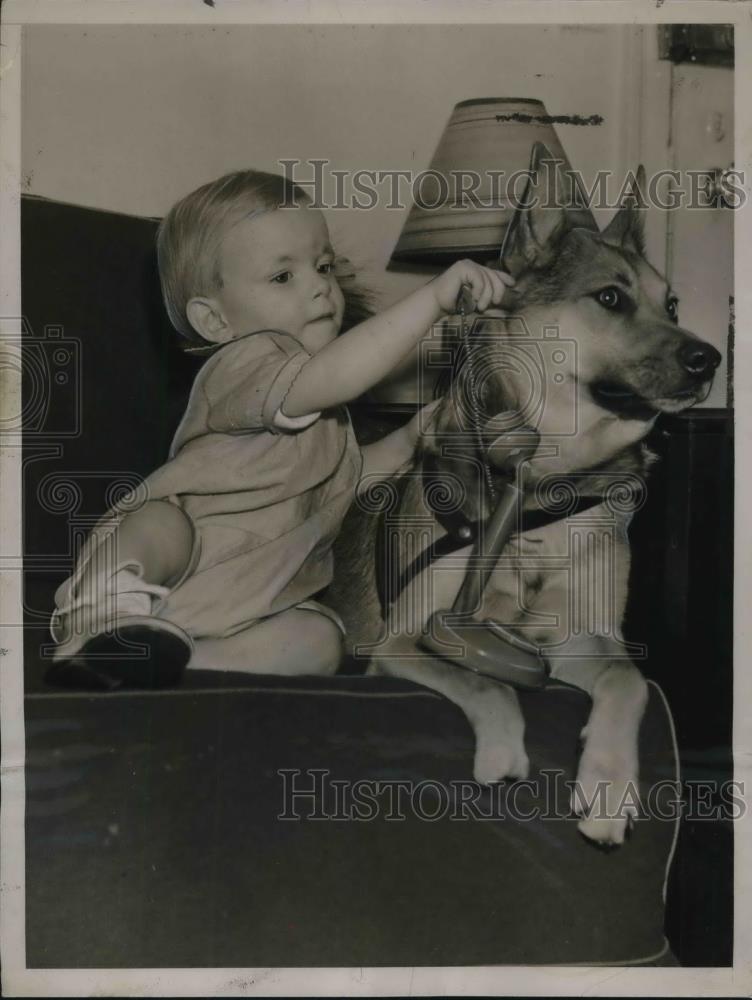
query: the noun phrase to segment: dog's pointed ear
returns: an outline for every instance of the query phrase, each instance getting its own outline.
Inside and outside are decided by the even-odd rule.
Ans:
[[[531,266],[555,245],[570,225],[567,211],[560,203],[559,195],[572,180],[564,174],[562,161],[557,159],[543,143],[537,141],[533,147],[524,194],[515,207],[514,214],[509,224],[500,254],[500,265],[515,277]]]
[[[643,256],[645,248],[644,223],[644,211],[647,205],[644,195],[646,177],[644,167],[640,164],[636,174],[629,172],[623,186],[618,210],[602,234],[603,241],[629,249]]]

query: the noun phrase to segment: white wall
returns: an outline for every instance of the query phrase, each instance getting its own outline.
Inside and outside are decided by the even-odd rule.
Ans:
[[[643,160],[650,174],[673,164],[676,150],[669,148],[671,68],[657,57],[657,27],[591,25],[377,26],[79,26],[28,26],[24,32],[22,126],[23,190],[72,203],[142,215],[161,216],[179,196],[229,170],[246,166],[278,171],[281,158],[329,158],[333,170],[426,169],[455,102],[483,96],[540,98],[551,115],[603,116],[601,126],[556,125],[558,134],[573,166],[590,182],[598,170],[612,170],[619,178]],[[380,205],[370,211],[329,211],[329,221],[337,248],[358,264],[364,279],[384,306],[426,279],[424,273],[387,273],[385,269],[407,213]],[[684,300],[681,321],[725,351],[730,243],[696,274],[696,249],[704,240],[696,234],[683,251],[694,263],[691,279],[683,280],[675,245],[670,268]],[[665,271],[667,214],[654,208],[647,213],[648,257]],[[712,97],[733,125],[729,77],[726,97]],[[722,372],[708,404],[723,405],[724,392]],[[692,225],[721,226],[710,211]],[[677,164],[684,168],[709,166],[702,160]],[[713,315],[699,306],[712,296]],[[687,97],[690,119],[697,94]],[[596,213],[602,226],[612,213]]]
[[[634,116],[640,85],[641,28],[601,26],[236,26],[229,28],[157,26],[84,26],[27,27],[23,55],[23,171],[25,191],[73,203],[144,215],[162,215],[180,195],[230,169],[251,166],[274,171],[279,157],[330,158],[333,169],[425,169],[455,102],[484,95],[541,98],[550,114],[602,115],[603,125],[556,127],[573,166],[588,176],[601,169],[625,171],[639,155],[639,123]],[[381,207],[369,212],[331,212],[330,223],[339,248],[364,267],[367,280],[389,301],[418,281],[415,276],[383,273],[406,214]]]

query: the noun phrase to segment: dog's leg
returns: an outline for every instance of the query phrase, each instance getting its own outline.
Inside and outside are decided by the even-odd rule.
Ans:
[[[572,592],[566,587],[547,586],[543,590],[531,609],[538,614],[545,614],[558,620],[559,628],[534,630],[524,633],[545,649],[553,678],[578,687],[590,695],[593,703],[589,719],[581,734],[583,747],[572,797],[573,808],[582,817],[578,828],[588,839],[605,844],[623,843],[628,824],[638,811],[638,733],[647,698],[647,685],[636,666],[626,655],[622,644],[607,634],[589,634],[579,627],[572,636],[571,620]]]
[[[544,583],[527,588],[531,603],[514,624],[536,644],[542,647],[551,667],[552,677],[580,688],[590,695],[593,702],[589,719],[582,733],[583,747],[572,797],[574,810],[581,816],[579,829],[588,839],[605,844],[622,843],[630,820],[638,812],[638,733],[647,698],[647,684],[616,637],[625,611],[629,565],[629,551],[625,535],[606,530],[595,531],[587,518],[580,525],[576,518],[551,526],[539,534],[537,557],[531,548],[520,554],[531,582],[538,572]],[[534,568],[543,565],[542,556],[568,556],[569,566],[558,571]]]
[[[472,726],[476,737],[474,776],[481,783],[491,783],[507,777],[527,777],[529,763],[524,747],[524,722],[515,691],[510,688],[442,660],[420,649],[416,643],[416,638],[434,610],[451,606],[463,578],[470,547],[440,559],[419,574],[405,590],[393,608],[387,628],[387,637],[372,654],[371,671],[404,678],[435,690],[453,702],[464,712]]]
[[[638,733],[647,700],[647,684],[637,668],[613,640],[595,636],[582,645],[580,653],[573,649],[551,656],[552,676],[581,688],[591,695],[593,702],[591,713],[581,735],[584,742],[572,798],[573,809],[582,817],[578,828],[588,839],[605,844],[622,844],[628,824],[637,814],[639,806],[638,781]]]
[[[387,640],[372,660],[368,672],[386,674],[409,680],[438,692],[456,704],[466,715],[475,733],[474,777],[481,784],[499,781],[506,777],[527,778],[529,763],[524,747],[524,722],[515,691],[510,688],[446,662],[418,649],[414,641],[405,636],[395,636]]]

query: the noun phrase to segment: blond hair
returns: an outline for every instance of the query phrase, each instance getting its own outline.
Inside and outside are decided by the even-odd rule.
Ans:
[[[187,315],[187,305],[193,297],[213,295],[222,288],[222,277],[219,268],[219,252],[223,238],[234,225],[252,213],[307,203],[309,200],[304,191],[288,179],[279,175],[253,170],[231,172],[210,183],[203,185],[177,202],[160,224],[157,234],[157,257],[163,297],[170,320],[179,333],[198,347],[211,347],[192,326]]]

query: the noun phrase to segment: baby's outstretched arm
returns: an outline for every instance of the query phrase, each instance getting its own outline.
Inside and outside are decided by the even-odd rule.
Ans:
[[[354,327],[318,352],[304,366],[287,394],[282,410],[286,417],[297,417],[320,411],[354,400],[389,374],[440,317],[453,311],[462,285],[469,285],[478,311],[484,311],[491,305],[501,303],[506,285],[514,284],[514,279],[503,272],[491,270],[468,260],[458,262],[429,283],[383,312]]]

